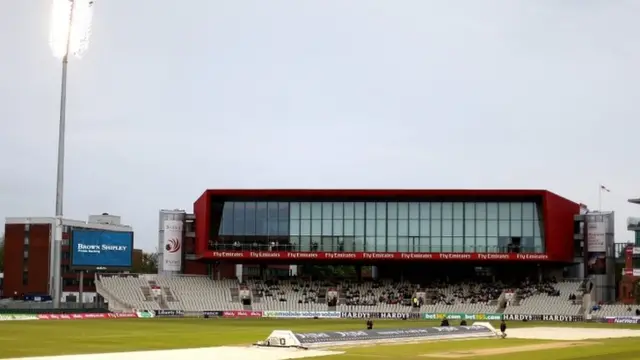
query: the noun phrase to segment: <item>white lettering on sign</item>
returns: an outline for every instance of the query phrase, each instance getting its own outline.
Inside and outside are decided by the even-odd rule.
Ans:
[[[108,245],[104,244],[100,245],[90,245],[78,243],[77,248],[78,253],[94,253],[98,254],[102,252],[113,251],[120,252],[127,251],[128,246],[122,245]]]

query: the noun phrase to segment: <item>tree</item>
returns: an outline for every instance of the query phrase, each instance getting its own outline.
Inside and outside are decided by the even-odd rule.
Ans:
[[[157,273],[158,269],[158,256],[157,252],[151,253],[143,252],[141,258],[140,266],[133,269],[135,273],[146,273],[148,274]]]
[[[4,268],[4,234],[0,234],[0,272],[3,272]]]

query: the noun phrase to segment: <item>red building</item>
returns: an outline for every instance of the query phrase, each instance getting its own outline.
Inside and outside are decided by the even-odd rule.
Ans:
[[[236,276],[238,264],[267,263],[273,264],[326,263],[369,263],[388,269],[399,263],[422,263],[462,261],[482,263],[520,263],[557,265],[573,263],[574,255],[574,216],[580,213],[580,205],[548,191],[542,190],[206,190],[194,204],[194,226],[185,231],[195,233],[195,238],[186,238],[184,272],[195,274],[217,274],[223,277]]]
[[[27,294],[49,294],[49,283],[51,275],[50,263],[51,255],[51,244],[55,221],[54,217],[28,217],[24,218],[7,218],[5,222],[4,280],[3,285],[3,296],[8,296]],[[70,262],[71,256],[71,250],[69,244],[70,234],[75,229],[84,229],[126,232],[132,231],[129,226],[110,224],[89,223],[82,221],[63,219],[63,235],[61,268],[63,292],[78,292],[80,287],[78,272],[72,270]],[[95,292],[94,276],[92,272],[87,272],[83,281],[83,291],[90,293]],[[133,251],[134,263],[140,263],[141,251]]]

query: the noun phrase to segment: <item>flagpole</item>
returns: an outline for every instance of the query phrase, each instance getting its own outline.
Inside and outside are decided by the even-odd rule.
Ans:
[[[603,190],[602,185],[599,185],[598,200],[598,212],[601,212],[602,206],[602,192]]]

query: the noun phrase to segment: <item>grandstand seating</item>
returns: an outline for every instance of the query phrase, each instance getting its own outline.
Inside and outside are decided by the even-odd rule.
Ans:
[[[599,309],[595,311],[591,311],[591,315],[600,317],[617,316],[636,316],[635,310],[639,307],[635,306],[617,304],[615,305],[598,305]]]
[[[516,303],[520,297],[520,305],[508,306],[503,313],[510,314],[536,314],[549,315],[553,314],[564,315],[578,315],[581,311],[582,305],[569,300],[569,296],[573,294],[578,294],[581,283],[580,281],[565,281],[556,283],[548,283],[541,285],[537,284],[533,284],[521,287],[516,293]]]
[[[578,314],[583,310],[580,303],[569,300],[570,294],[579,294],[580,281],[573,281],[539,284],[525,284],[515,289],[515,296],[505,310],[500,304],[505,304],[504,285],[495,283],[487,284],[468,283],[451,285],[435,283],[421,289],[418,285],[405,283],[394,283],[387,281],[358,283],[344,282],[337,284],[304,281],[294,279],[274,282],[250,280],[242,285],[248,287],[252,298],[252,305],[243,305],[238,296],[240,284],[237,280],[225,280],[215,281],[203,276],[188,276],[168,277],[151,275],[123,275],[101,276],[96,284],[98,291],[109,303],[112,310],[140,309],[151,310],[171,309],[189,311],[222,310],[261,310],[382,312],[485,313],[502,312],[516,314]],[[417,309],[407,303],[418,291],[425,294],[424,303]],[[339,300],[336,307],[327,306],[327,290],[337,291]],[[603,306],[598,315],[622,311],[618,308]],[[150,288],[156,289],[151,295]]]

